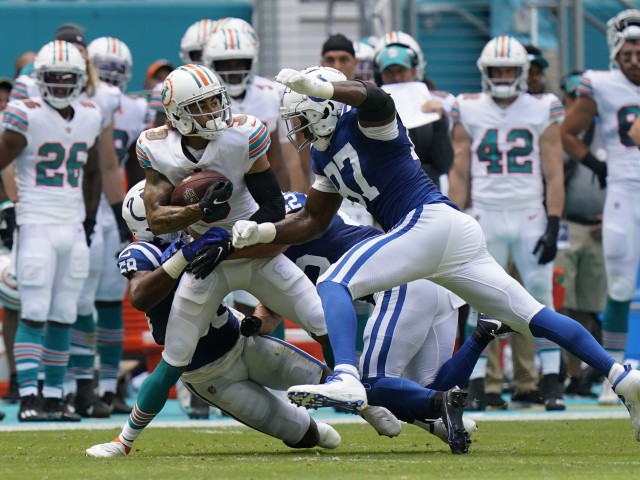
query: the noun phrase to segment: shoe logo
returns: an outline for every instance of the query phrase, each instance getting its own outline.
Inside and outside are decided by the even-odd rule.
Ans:
[[[529,217],[527,217],[530,222],[532,220],[539,216],[539,213],[535,213],[537,214],[529,215],[527,216]]]

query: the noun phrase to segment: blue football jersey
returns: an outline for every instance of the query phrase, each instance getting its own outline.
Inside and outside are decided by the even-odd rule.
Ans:
[[[234,346],[240,336],[239,327],[239,322],[227,308],[221,305],[216,314],[221,317],[226,311],[229,317],[227,322],[218,329],[211,327],[206,335],[200,338],[190,364],[186,367],[186,371],[192,371],[214,361],[223,356]],[[128,278],[134,271],[152,271],[161,266],[162,249],[156,244],[145,242],[134,242],[127,246],[120,254],[118,258],[118,266],[122,275]],[[170,293],[157,304],[145,312],[155,343],[164,346],[168,321],[175,292],[179,283],[179,278]]]
[[[446,203],[457,209],[456,205],[440,192],[422,169],[404,125],[397,119],[399,134],[393,140],[377,140],[366,137],[360,129],[357,118],[357,109],[349,109],[339,119],[328,150],[322,151],[311,148],[312,166],[314,173],[327,177],[333,184],[343,197],[365,206],[376,220],[385,230],[389,230],[411,211],[425,204]]]
[[[379,229],[369,226],[355,225],[345,222],[345,218],[339,212],[332,220],[330,224],[321,237],[299,245],[292,245],[283,253],[301,269],[312,282],[316,284],[318,277],[327,270],[330,265],[334,263],[347,251],[362,240],[376,236],[382,233]],[[288,213],[298,210],[306,203],[306,196],[298,192],[288,192],[284,194],[286,212]]]

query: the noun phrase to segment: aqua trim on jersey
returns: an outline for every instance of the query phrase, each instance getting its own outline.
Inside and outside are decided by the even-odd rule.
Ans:
[[[450,114],[454,121],[459,122],[460,120],[460,108],[458,100],[455,100],[452,107]]]
[[[2,122],[5,129],[16,131],[23,134],[27,132],[29,123],[27,114],[23,111],[16,107],[16,105],[11,105],[3,111],[3,118]]]
[[[140,165],[143,169],[151,168],[151,162],[147,153],[143,146],[141,146],[139,142],[136,145],[136,153],[138,161]]]
[[[364,205],[385,231],[397,224],[410,212],[423,205],[444,203],[456,209],[458,207],[439,191],[423,170],[419,161],[414,155],[412,143],[402,122],[398,119],[398,136],[391,140],[377,140],[366,137],[360,129],[357,118],[357,108],[344,113],[339,119],[328,150],[322,151],[312,148],[311,152],[313,172],[329,178],[344,198]],[[361,186],[364,181],[369,187],[369,191],[377,191],[375,197],[369,199]],[[353,198],[352,193],[358,194],[359,198]]]
[[[592,84],[590,79],[584,76],[583,75],[580,79],[580,80],[577,92],[578,92],[578,95],[582,95],[590,97],[593,97],[594,94]]]
[[[555,100],[550,104],[550,120],[560,122],[564,119],[565,114],[565,110],[563,105],[559,101]]]
[[[268,150],[271,142],[269,132],[264,124],[260,123],[258,126],[250,136],[249,141],[249,159],[257,159]]]
[[[160,112],[164,113],[164,108],[162,102],[161,95],[161,91],[159,90],[154,90],[151,95],[151,97],[149,105],[150,110],[156,112]]]
[[[16,81],[13,85],[10,94],[9,101],[16,100],[23,100],[29,98],[29,90],[28,86],[24,83],[20,81]]]

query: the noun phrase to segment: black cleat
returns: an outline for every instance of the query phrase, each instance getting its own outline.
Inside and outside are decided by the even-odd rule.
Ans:
[[[81,416],[71,410],[71,409],[64,400],[57,398],[44,398],[43,409],[47,421],[66,422],[77,422],[81,420]]]
[[[485,332],[495,338],[499,338],[504,336],[514,331],[510,327],[495,319],[487,317],[481,315],[478,319],[478,327],[479,327],[485,330]]]
[[[485,402],[487,409],[492,410],[504,410],[508,409],[508,405],[499,393],[485,393]]]
[[[532,406],[532,404],[538,404],[540,405],[544,403],[544,401],[539,391],[537,390],[530,391],[521,393],[513,393],[511,400],[511,408],[527,408]]]
[[[547,411],[561,411],[566,409],[563,393],[564,391],[564,387],[559,378],[559,374],[548,374],[543,376],[541,387],[544,397],[544,406]]]
[[[10,378],[9,388],[5,396],[1,399],[6,402],[12,404],[19,403],[20,399],[18,387],[17,378],[15,374],[12,374]]]
[[[47,414],[43,411],[42,402],[40,398],[34,395],[25,396],[20,398],[20,407],[17,416],[18,422],[39,422],[48,420]]]
[[[128,414],[132,411],[132,407],[126,404],[126,403],[119,395],[112,392],[106,392],[100,399],[111,408],[111,414]]]
[[[486,400],[484,386],[484,378],[477,378],[469,381],[467,391],[468,395],[467,399],[467,403],[465,407],[465,411],[482,411],[486,410]]]
[[[441,392],[442,398],[442,405],[441,409],[442,419],[447,431],[447,441],[453,454],[466,454],[471,443],[470,436],[464,427],[463,418],[462,418],[466,401],[467,393],[456,387],[445,392]]]

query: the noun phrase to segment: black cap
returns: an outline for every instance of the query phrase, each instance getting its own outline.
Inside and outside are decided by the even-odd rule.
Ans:
[[[323,45],[322,50],[322,56],[328,51],[345,51],[355,57],[355,50],[353,44],[354,43],[342,34],[334,34],[327,39]]]
[[[75,44],[81,45],[86,48],[86,44],[84,35],[81,27],[75,24],[69,24],[61,25],[57,30],[54,37],[55,40],[60,40]]]

